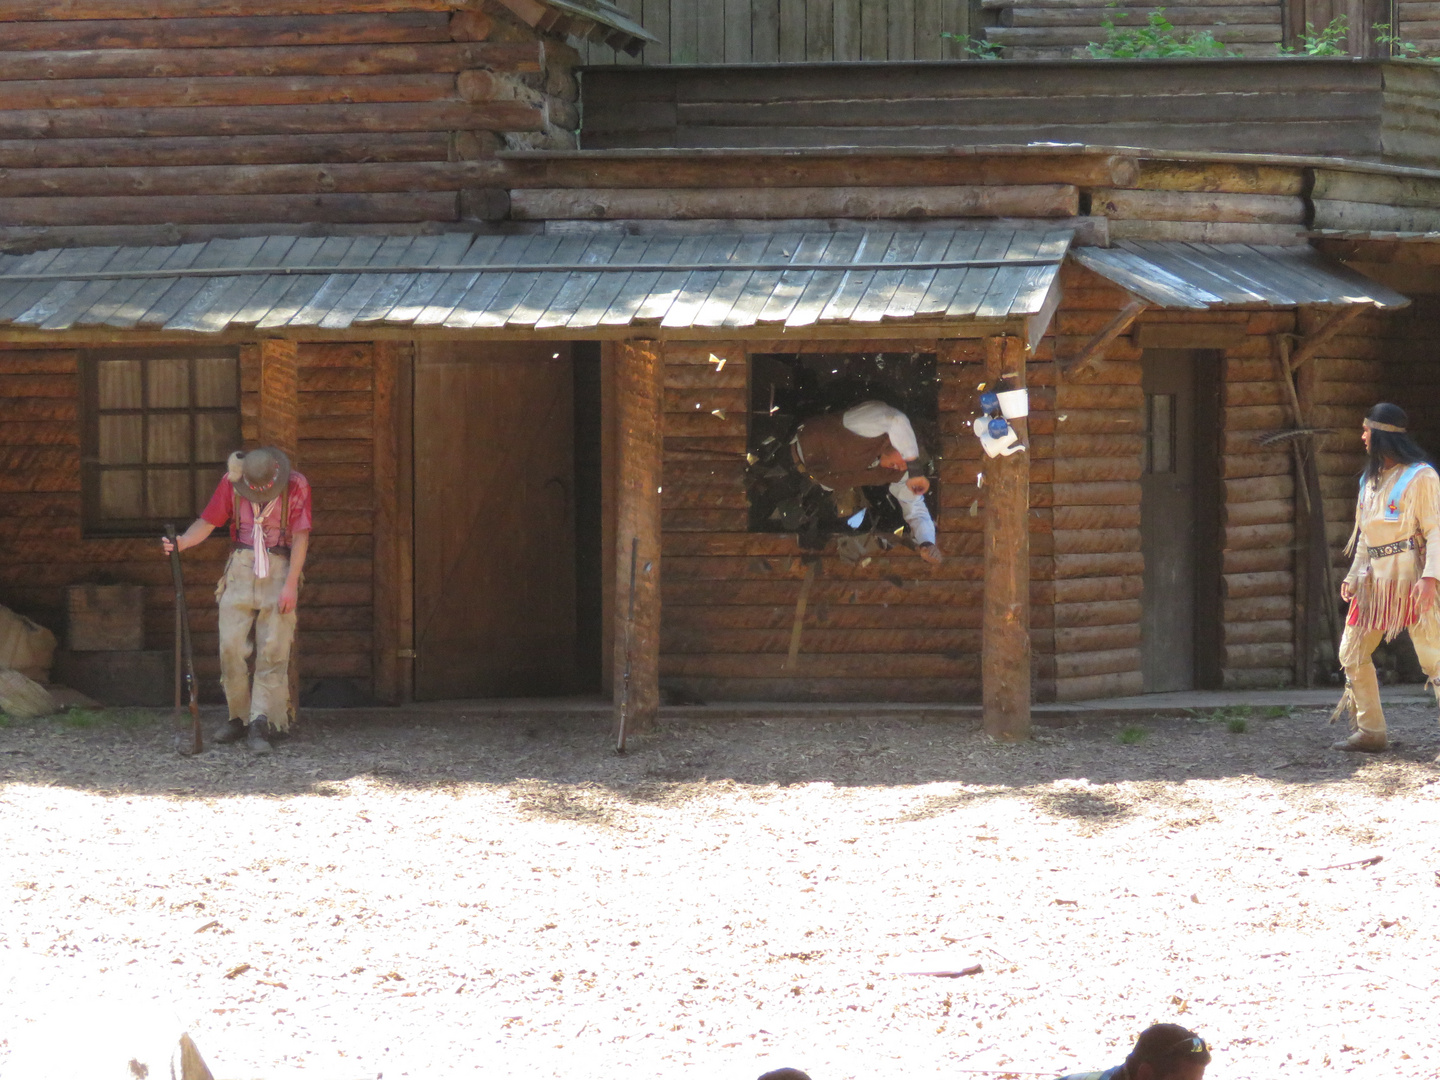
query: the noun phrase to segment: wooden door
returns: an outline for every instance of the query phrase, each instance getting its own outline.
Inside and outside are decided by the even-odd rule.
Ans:
[[[1142,609],[1142,656],[1143,690],[1148,693],[1194,689],[1195,685],[1195,627],[1196,533],[1195,490],[1195,354],[1171,350],[1147,350],[1143,357],[1143,386],[1146,418],[1146,447],[1141,484],[1141,538],[1144,566]]]
[[[576,636],[573,377],[568,345],[551,343],[422,343],[417,353],[414,397],[416,698],[422,700],[564,694],[576,689]]]

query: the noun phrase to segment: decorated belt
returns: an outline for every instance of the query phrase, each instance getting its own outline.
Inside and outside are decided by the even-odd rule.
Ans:
[[[292,549],[288,546],[277,546],[266,548],[270,554],[289,558]],[[252,545],[235,542],[233,544],[233,550],[237,552],[244,552],[253,551]]]
[[[1412,549],[1416,546],[1414,537],[1408,539],[1387,544],[1377,547],[1368,547],[1369,558],[1378,558],[1395,554]]]

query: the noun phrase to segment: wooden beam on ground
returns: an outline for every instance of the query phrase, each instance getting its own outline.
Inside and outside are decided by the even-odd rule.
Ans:
[[[660,599],[663,372],[662,346],[657,341],[627,341],[617,346],[615,356],[618,469],[616,496],[615,577],[613,683],[618,725],[622,704],[625,710],[625,729],[632,733],[654,729],[659,705]],[[634,540],[639,540],[635,564],[633,623],[630,619],[631,555]],[[625,675],[629,669],[628,692]]]
[[[1031,727],[1031,652],[1029,630],[1029,500],[1030,454],[1028,450],[1008,456],[985,460],[984,599],[982,633],[982,678],[983,720],[986,733],[997,739],[1014,742],[1029,738]],[[1011,389],[1026,387],[1026,346],[1020,337],[1000,336],[986,338],[986,384],[992,388],[1002,377]],[[1011,421],[1022,442],[1028,442],[1028,425],[1025,418]]]
[[[1319,350],[1339,333],[1364,311],[1372,309],[1371,304],[1354,304],[1337,310],[1313,333],[1301,340],[1291,357],[1289,367],[1292,372],[1298,369],[1317,354]]]
[[[1113,341],[1128,330],[1135,321],[1149,306],[1145,301],[1135,298],[1127,303],[1106,326],[1099,331],[1062,369],[1062,375],[1071,381],[1084,382],[1100,372],[1106,352]]]

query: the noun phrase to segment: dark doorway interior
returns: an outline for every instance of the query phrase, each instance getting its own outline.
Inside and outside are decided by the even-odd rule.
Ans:
[[[1150,693],[1219,687],[1218,422],[1219,360],[1215,353],[1183,350],[1146,350],[1142,361],[1145,408],[1145,448],[1141,485],[1141,537],[1144,566],[1142,606],[1142,655],[1143,689]]]
[[[602,689],[603,591],[605,569],[602,560],[602,406],[601,347],[599,342],[575,342],[571,347],[574,383],[575,582],[576,586],[576,691],[597,694]]]

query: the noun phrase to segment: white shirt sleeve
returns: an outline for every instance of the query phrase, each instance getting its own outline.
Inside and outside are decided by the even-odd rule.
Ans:
[[[917,544],[934,543],[936,538],[935,527],[923,495],[918,495],[911,491],[902,477],[902,481],[889,485],[889,490],[899,503],[905,520],[911,531],[913,539]]]
[[[897,409],[880,401],[867,401],[848,410],[842,415],[842,423],[847,430],[866,438],[873,438],[883,434],[906,461],[916,460],[920,453],[917,439],[907,415]]]

